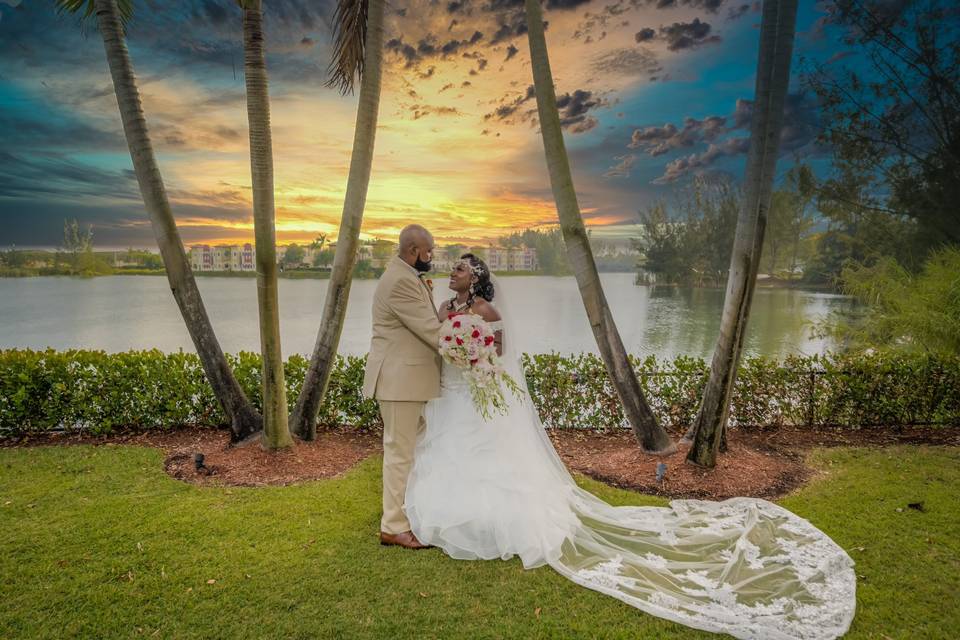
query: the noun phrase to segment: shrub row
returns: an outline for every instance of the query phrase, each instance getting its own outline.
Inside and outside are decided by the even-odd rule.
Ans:
[[[43,351],[13,349],[0,351],[0,436],[60,429],[107,433],[116,428],[161,429],[182,425],[219,425],[226,422],[195,354],[140,350],[113,354],[89,350]],[[740,426],[808,424],[854,427],[878,425],[931,424],[960,424],[960,358],[879,354],[851,356],[831,354],[808,357],[791,356],[780,362],[763,357],[743,360],[731,406],[731,423]],[[523,355],[529,389],[546,427],[603,430],[621,429],[627,426],[614,390],[599,357],[592,355]],[[654,357],[632,361],[655,415],[669,429],[680,431],[693,420],[708,370],[703,359],[681,357],[661,363]],[[372,429],[381,426],[376,403],[361,397],[364,357],[338,357],[318,422]],[[261,403],[260,355],[243,352],[227,356],[242,387],[258,409]],[[287,396],[292,411],[309,362],[295,354],[285,362]]]
[[[730,423],[737,426],[763,427],[787,424],[850,427],[887,426],[927,424],[960,424],[960,358],[912,354],[873,353],[790,356],[781,361],[763,357],[743,358],[731,400]],[[592,353],[568,357],[555,354],[523,355],[530,391],[546,425],[561,428],[616,429],[628,426],[601,359]],[[660,422],[671,431],[683,431],[694,420],[709,370],[702,358],[679,357],[663,363],[651,356],[641,360],[630,357],[648,402]]]

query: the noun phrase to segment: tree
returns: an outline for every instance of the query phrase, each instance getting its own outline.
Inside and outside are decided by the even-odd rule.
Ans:
[[[360,76],[361,85],[350,167],[336,250],[318,335],[291,422],[291,429],[300,437],[307,440],[315,438],[317,417],[335,359],[346,311],[354,265],[358,251],[359,236],[371,170],[381,87],[383,38],[384,0],[339,0],[333,22],[335,26],[334,60],[330,63],[333,74],[327,85],[339,84],[342,92],[352,91],[355,74]]]
[[[792,217],[790,221],[790,250],[789,276],[791,280],[797,269],[800,256],[801,245],[816,222],[815,212],[810,209],[815,196],[816,181],[813,173],[809,166],[804,164],[800,164],[791,168],[787,174],[787,185],[793,195],[793,202]]]
[[[642,269],[655,276],[657,282],[676,282],[687,276],[687,270],[683,257],[680,225],[670,220],[663,202],[659,201],[648,206],[646,210],[638,213],[644,233],[642,238],[632,238],[634,245],[643,258]]]
[[[719,286],[726,278],[734,234],[739,198],[739,193],[726,181],[708,181],[698,177],[677,204],[677,220],[672,220],[663,202],[655,203],[639,214],[644,233],[643,239],[634,239],[634,245],[644,258],[643,269],[655,275],[657,282],[698,286]],[[638,282],[644,280],[638,273]]]
[[[763,256],[765,256],[766,272],[773,276],[777,273],[778,266],[782,262],[785,249],[790,243],[792,239],[792,222],[794,217],[794,211],[798,205],[793,193],[783,188],[772,193],[768,222],[764,240]]]
[[[275,233],[274,179],[268,81],[264,54],[261,0],[240,0],[243,16],[244,67],[248,115],[254,222],[256,248],[257,286],[261,347],[263,414],[263,445],[270,449],[279,449],[292,445],[288,422],[288,412],[280,336],[278,286]],[[288,261],[292,253],[297,254],[295,265],[303,259],[303,249],[294,244],[289,247],[284,259]]]
[[[851,317],[843,315],[830,319],[824,327],[827,333],[854,350],[873,348],[889,350],[921,352],[955,356],[960,355],[960,247],[947,247],[931,253],[919,274],[913,273],[887,255],[871,265],[849,263],[842,272],[842,291],[856,298],[862,305]]]
[[[310,244],[308,249],[318,252],[323,250],[327,240],[327,234],[320,233]]]
[[[26,265],[27,259],[25,252],[21,250],[17,250],[14,245],[10,250],[2,253],[3,261],[6,266],[12,268],[21,268]]]
[[[578,284],[590,324],[609,375],[642,448],[646,451],[662,453],[671,452],[675,447],[649,407],[630,362],[604,295],[573,186],[571,173],[562,134],[552,74],[550,69],[539,0],[525,0],[529,44],[540,127],[550,178],[568,258]]]
[[[395,252],[395,247],[392,242],[377,238],[371,244],[371,255],[374,263],[382,266]]]
[[[878,0],[835,0],[830,6],[827,23],[842,33],[843,42],[855,53],[843,62],[813,66],[804,76],[804,81],[818,96],[827,127],[822,138],[834,148],[837,175],[820,186],[820,198],[858,207],[870,207],[876,213],[908,216],[916,224],[908,229],[924,249],[913,254],[911,268],[917,268],[930,247],[960,243],[960,116],[960,32],[957,28],[955,3],[948,0],[889,2]],[[848,200],[848,177],[856,173],[867,191],[883,195],[879,202],[852,202]]]
[[[78,223],[75,218],[71,223],[64,219],[64,249],[67,254],[71,272],[78,275],[83,272],[85,267],[89,270],[93,261],[93,237],[92,228],[89,224],[86,231],[81,231]]]
[[[926,252],[917,229],[918,223],[907,215],[883,208],[870,180],[864,172],[849,165],[842,165],[830,179],[828,187],[816,186],[817,208],[827,222],[827,229],[816,237],[815,255],[804,267],[804,281],[838,285],[842,268],[849,262],[869,263],[885,256],[892,256],[900,263],[912,269],[917,269],[917,262]]]
[[[328,249],[323,249],[314,254],[313,265],[315,267],[327,267],[333,263],[335,253],[334,250]]]
[[[306,249],[294,243],[286,247],[282,260],[283,264],[288,267],[298,268],[303,263],[306,253]]]
[[[728,418],[730,399],[735,381],[762,249],[784,114],[784,104],[788,88],[798,0],[765,0],[763,5],[756,85],[756,99],[745,178],[745,193],[737,222],[719,334],[711,363],[710,374],[693,428],[694,441],[686,459],[707,468],[714,466]]]
[[[250,403],[237,382],[221,349],[209,320],[187,258],[170,206],[152,147],[143,112],[136,79],[125,40],[123,22],[132,16],[132,0],[115,0],[57,0],[57,6],[63,11],[74,13],[83,12],[84,18],[95,14],[103,42],[126,138],[140,190],[164,263],[169,284],[209,381],[220,404],[231,424],[232,440],[239,441],[261,430],[262,419]]]

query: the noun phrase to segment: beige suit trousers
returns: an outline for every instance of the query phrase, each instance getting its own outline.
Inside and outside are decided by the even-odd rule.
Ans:
[[[411,526],[403,510],[405,493],[409,474],[413,463],[417,437],[426,427],[424,412],[426,401],[400,401],[378,400],[384,425],[383,432],[383,483],[381,531],[391,534],[399,534],[410,530]]]

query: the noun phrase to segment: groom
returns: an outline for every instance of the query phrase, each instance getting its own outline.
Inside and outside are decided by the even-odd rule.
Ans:
[[[434,243],[432,235],[421,225],[409,225],[400,232],[399,254],[390,261],[380,279],[373,298],[372,321],[372,338],[364,374],[363,395],[377,399],[383,420],[383,513],[380,529],[380,544],[416,549],[427,548],[414,535],[403,509],[408,476],[412,465],[417,435],[425,429],[424,409],[427,401],[440,395],[440,358],[438,352],[439,321],[428,284],[423,278],[430,269]]]

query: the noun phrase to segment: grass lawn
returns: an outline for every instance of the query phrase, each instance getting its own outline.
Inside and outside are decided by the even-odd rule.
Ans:
[[[160,451],[126,446],[71,446],[0,450],[0,638],[135,637],[176,638],[506,638],[559,637],[652,639],[717,637],[654,618],[609,597],[574,585],[547,567],[525,572],[518,561],[467,562],[450,560],[437,550],[414,552],[377,545],[380,481],[379,458],[368,459],[342,478],[282,488],[201,488],[170,479],[163,471]],[[823,472],[818,480],[780,502],[830,534],[858,562],[858,609],[849,638],[960,638],[960,511],[956,501],[960,478],[960,449],[927,447],[836,449],[812,453],[811,463]],[[583,480],[584,487],[617,504],[664,504],[661,500]],[[906,506],[923,500],[924,513]]]

